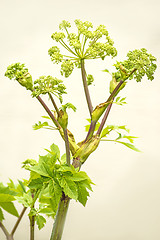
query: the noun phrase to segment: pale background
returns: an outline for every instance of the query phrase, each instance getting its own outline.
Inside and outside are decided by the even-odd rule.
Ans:
[[[139,137],[135,142],[136,146],[141,149],[144,153],[137,153],[118,144],[102,142],[97,152],[92,155],[83,168],[96,184],[86,207],[72,201],[67,218],[63,239],[68,240],[152,240],[160,240],[160,155],[159,151],[160,121],[160,85],[159,78],[160,70],[159,66],[160,52],[160,0],[154,0],[111,0],[89,1],[85,0],[77,1],[73,0],[61,1],[41,0],[37,1],[33,0],[0,0],[0,87],[0,154],[1,158],[0,181],[7,182],[9,177],[14,180],[28,177],[28,173],[21,169],[21,162],[28,158],[37,158],[38,154],[45,154],[43,148],[47,148],[54,142],[59,144],[63,152],[64,146],[58,134],[45,130],[33,131],[32,126],[36,121],[41,120],[40,116],[44,115],[44,111],[36,100],[31,98],[29,93],[18,84],[4,77],[4,73],[8,65],[15,62],[25,63],[34,78],[43,75],[50,75],[61,77],[57,69],[50,60],[47,51],[53,44],[51,34],[58,30],[58,24],[64,19],[72,22],[77,18],[94,22],[95,26],[102,24],[106,25],[110,35],[114,40],[119,53],[118,59],[123,59],[129,50],[144,47],[158,59],[158,68],[153,83],[144,78],[142,83],[130,82],[121,95],[127,97],[128,104],[124,107],[114,106],[108,120],[108,124],[126,124],[131,130],[131,134]],[[85,137],[84,126],[88,117],[88,110],[83,102],[84,98],[83,90],[80,81],[80,73],[76,69],[70,79],[65,80],[71,99],[64,99],[70,101],[77,106],[77,114],[71,113],[69,128],[76,136],[78,142]],[[107,68],[107,61],[111,66],[111,62],[109,58],[102,62],[96,61],[92,64],[87,64],[88,71],[94,73],[95,79],[95,86],[91,87],[94,106],[98,103],[106,100],[108,96],[108,84],[109,76],[100,71]],[[28,219],[21,222],[21,228],[15,233],[15,240],[29,240],[28,231],[29,227]],[[49,221],[45,229],[35,233],[38,240],[49,239],[52,221]],[[11,229],[16,218],[6,216],[5,226]],[[4,236],[0,229],[0,239],[5,240]]]

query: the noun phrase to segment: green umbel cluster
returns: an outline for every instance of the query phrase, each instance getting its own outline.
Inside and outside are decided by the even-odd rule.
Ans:
[[[83,22],[79,20],[75,20],[75,25],[77,29],[77,33],[73,33],[69,31],[71,27],[71,23],[64,21],[59,25],[59,29],[63,31],[53,33],[51,37],[56,42],[60,44],[64,49],[63,53],[60,52],[60,48],[56,46],[51,47],[48,52],[50,56],[53,63],[61,63],[61,74],[67,77],[71,74],[75,66],[80,68],[80,61],[86,59],[96,59],[100,58],[104,60],[105,56],[110,56],[114,57],[117,55],[117,51],[113,45],[114,43],[109,36],[105,26],[103,25],[98,26],[94,31],[92,23],[87,21]]]

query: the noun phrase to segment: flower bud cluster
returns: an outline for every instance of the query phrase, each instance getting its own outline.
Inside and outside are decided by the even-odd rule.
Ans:
[[[48,51],[49,56],[50,54],[51,60],[55,63],[57,63],[62,62],[63,58],[63,56],[64,55],[60,54],[60,49],[56,46],[51,47]]]
[[[61,45],[70,54],[60,53],[60,49],[56,46],[51,47],[48,52],[50,56],[52,61],[57,64],[61,62],[61,74],[67,77],[71,74],[75,66],[77,67],[81,66],[79,64],[82,59],[94,59],[101,58],[103,61],[106,56],[110,56],[115,57],[117,54],[117,50],[113,46],[114,42],[112,40],[108,35],[108,31],[104,25],[100,25],[94,30],[92,30],[93,26],[91,22],[85,21],[84,22],[77,19],[74,21],[78,31],[77,34],[68,31],[70,27],[71,29],[71,24],[63,19],[62,23],[59,26],[60,32],[56,32],[51,35],[52,39]]]
[[[118,71],[117,74],[117,76],[121,76],[124,80],[128,78],[131,79],[135,78],[137,82],[140,82],[143,76],[147,75],[148,80],[152,80],[154,79],[153,75],[157,67],[155,63],[156,59],[153,55],[149,54],[145,48],[143,48],[139,50],[129,51],[129,53],[127,55],[128,59],[122,62],[118,62],[114,65]]]
[[[63,81],[51,76],[41,76],[40,78],[34,81],[34,90],[32,94],[33,97],[36,97],[40,95],[41,94],[51,93],[55,95],[59,98],[60,102],[62,102],[62,95],[65,94],[66,94],[66,87],[62,83]]]
[[[69,77],[72,72],[74,68],[74,65],[72,61],[70,60],[64,60],[61,65],[61,72],[60,70],[62,77],[64,75],[66,78]]]
[[[28,70],[25,66],[25,64],[16,63],[14,64],[10,64],[12,65],[8,66],[6,73],[5,71],[5,76],[9,78],[9,79],[13,79],[16,80],[23,86],[28,90],[33,90],[33,86],[32,77],[28,72]]]

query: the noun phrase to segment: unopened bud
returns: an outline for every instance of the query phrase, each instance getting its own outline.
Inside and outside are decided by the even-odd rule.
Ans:
[[[99,144],[100,140],[101,139],[97,136],[93,136],[92,138],[83,144],[82,145],[77,151],[74,156],[74,158],[75,158],[79,157],[80,159],[81,163],[84,163],[91,153],[95,151],[97,148]]]
[[[33,86],[32,77],[30,74],[30,72],[29,74],[28,72],[24,74],[22,78],[18,78],[17,80],[22,86],[26,87],[27,90],[31,90],[32,91],[33,90]]]
[[[66,129],[68,124],[68,115],[66,111],[60,110],[59,113],[58,119],[57,119],[59,123],[63,129]]]

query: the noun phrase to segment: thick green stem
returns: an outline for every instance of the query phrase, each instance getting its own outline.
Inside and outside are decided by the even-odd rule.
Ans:
[[[88,87],[87,82],[85,69],[84,64],[84,59],[82,59],[81,62],[81,71],[83,83],[85,95],[86,97],[88,107],[90,114],[91,117],[91,114],[93,110],[93,109],[90,96]]]
[[[30,219],[30,240],[34,240],[34,234],[35,220],[35,216],[31,216]]]
[[[60,201],[55,221],[53,225],[53,227],[50,240],[61,240],[63,231],[66,218],[67,213],[70,200],[70,198],[69,197],[64,195],[64,192],[63,195]]]

